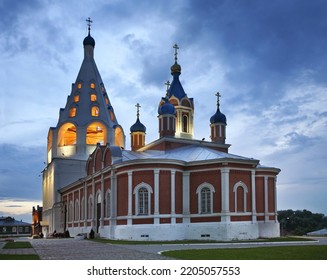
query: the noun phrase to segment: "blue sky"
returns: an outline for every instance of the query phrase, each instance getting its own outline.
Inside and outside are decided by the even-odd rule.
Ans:
[[[278,177],[278,209],[307,209],[311,211],[327,214],[327,56],[327,1],[278,1],[245,0],[135,1],[103,1],[0,0],[0,58],[1,62],[0,77],[1,84],[0,123],[0,215],[10,215],[30,222],[32,205],[42,204],[41,174],[46,156],[46,138],[49,127],[57,125],[59,109],[64,106],[83,59],[83,40],[87,33],[86,18],[90,16],[93,21],[91,33],[96,42],[95,59],[118,119],[125,131],[127,144],[129,148],[129,128],[135,121],[135,103],[141,103],[141,120],[147,127],[146,142],[150,142],[158,137],[157,118],[157,107],[161,97],[165,95],[165,82],[171,78],[170,67],[174,61],[172,45],[179,44],[179,63],[182,67],[181,81],[188,96],[195,99],[195,138],[209,140],[209,119],[215,113],[216,91],[222,92],[221,110],[227,117],[227,143],[231,143],[230,153],[260,159],[263,165],[279,167],[282,171]]]

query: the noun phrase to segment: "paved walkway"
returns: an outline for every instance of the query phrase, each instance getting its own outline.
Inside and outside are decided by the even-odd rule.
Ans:
[[[273,246],[308,245],[327,245],[327,238],[314,238],[317,240],[313,242],[281,242],[259,243],[217,243],[195,244],[173,244],[151,245],[116,245],[100,243],[88,240],[78,240],[70,238],[71,239],[19,239],[30,241],[33,247],[28,249],[3,249],[4,242],[0,242],[0,254],[38,254],[42,260],[167,260],[172,258],[170,258],[160,255],[159,252],[169,250],[174,250],[210,248],[235,248]]]

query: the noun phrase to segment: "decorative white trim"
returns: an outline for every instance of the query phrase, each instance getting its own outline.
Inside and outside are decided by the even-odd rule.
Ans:
[[[213,194],[215,191],[215,189],[212,184],[205,182],[198,186],[196,190],[196,194],[198,195],[198,213],[203,215],[208,214],[212,214],[213,212]],[[202,189],[205,189],[203,188],[208,188],[210,191],[210,211],[208,212],[201,212],[202,207],[201,194]]]
[[[144,182],[140,183],[134,188],[133,194],[135,195],[135,213],[136,215],[140,215],[145,216],[150,215],[151,211],[151,195],[153,192],[152,187],[148,184]],[[149,195],[148,200],[148,214],[139,214],[139,200],[138,193],[141,188],[146,188],[146,191],[147,189]]]
[[[243,208],[242,212],[246,212],[247,208],[247,198],[248,188],[244,182],[240,181],[236,183],[233,188],[234,196],[235,202],[234,200],[235,206],[235,212],[237,212],[242,209],[237,209],[237,190],[239,187],[243,188],[243,194],[244,192],[243,198],[244,210]]]

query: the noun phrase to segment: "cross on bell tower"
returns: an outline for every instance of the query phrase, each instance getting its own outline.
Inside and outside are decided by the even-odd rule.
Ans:
[[[177,63],[177,58],[179,46],[175,43],[173,47],[175,50],[174,57],[175,55],[175,63]]]
[[[88,28],[88,35],[90,35],[91,25],[93,22],[90,18],[89,16],[88,19],[86,19],[87,24]]]

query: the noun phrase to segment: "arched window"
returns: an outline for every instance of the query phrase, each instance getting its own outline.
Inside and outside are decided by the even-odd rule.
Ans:
[[[77,88],[80,89],[82,88],[82,83],[80,81],[77,85]]]
[[[105,217],[109,217],[111,216],[110,203],[110,193],[109,189],[106,193],[105,200]]]
[[[187,133],[188,131],[188,119],[187,115],[183,115],[182,122],[183,126],[182,129],[183,129],[182,131]]]
[[[100,116],[99,115],[99,107],[97,106],[92,106],[91,111],[91,116],[96,117]]]
[[[93,82],[90,83],[90,88],[93,89],[95,89],[95,83]]]
[[[124,149],[125,140],[124,142],[125,138],[124,140],[124,134],[122,128],[119,126],[117,126],[115,130],[115,145],[119,147],[123,147]]]
[[[235,204],[235,212],[246,212],[247,206],[247,197],[248,189],[244,182],[240,181],[236,183],[233,188]]]
[[[74,220],[77,221],[79,220],[79,202],[77,198],[75,201],[75,216]]]
[[[151,196],[152,190],[151,186],[145,183],[141,183],[134,189],[135,199],[135,208],[136,215],[150,215],[151,211]]]
[[[70,123],[65,123],[60,127],[58,135],[58,146],[63,146],[72,145],[76,144],[76,128],[74,124]]]
[[[69,117],[75,117],[76,115],[76,107],[72,107],[69,112]]]
[[[198,210],[199,214],[209,214],[213,213],[213,194],[215,191],[214,187],[210,184],[208,183],[204,183],[197,187],[196,193],[198,194]]]
[[[100,122],[93,122],[87,127],[86,144],[91,145],[95,145],[98,143],[102,144],[103,145],[107,143],[106,134],[106,129],[104,125]]]
[[[77,103],[79,102],[79,95],[75,95],[74,98],[74,102]]]
[[[97,98],[96,94],[91,94],[90,97],[91,102],[92,101],[96,101],[97,99]]]

